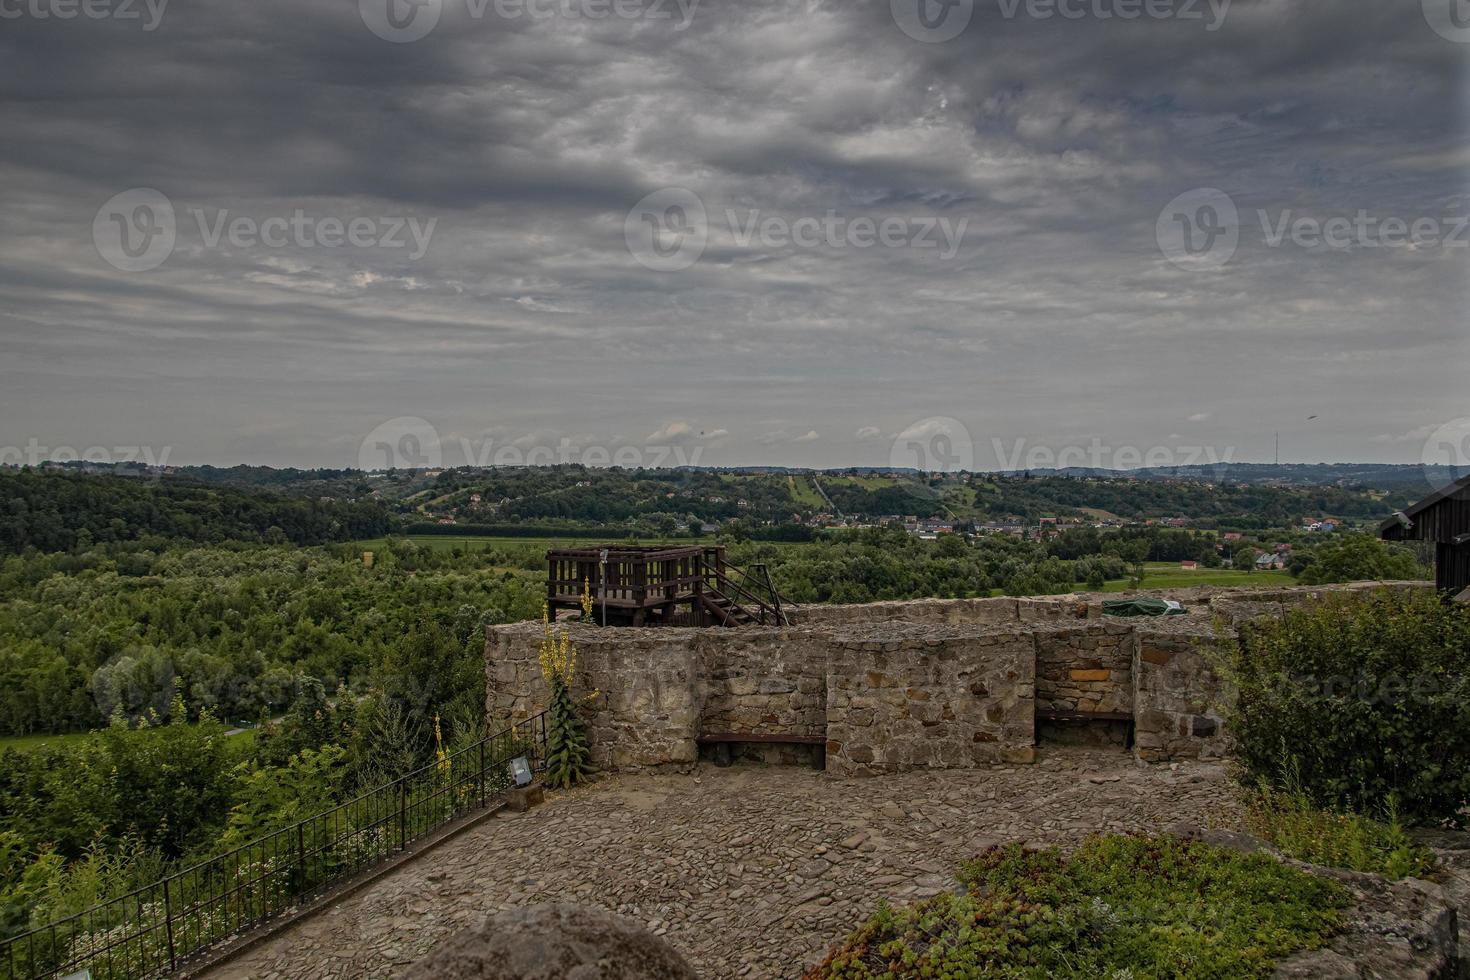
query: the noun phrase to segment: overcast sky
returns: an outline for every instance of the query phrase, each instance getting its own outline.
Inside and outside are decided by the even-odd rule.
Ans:
[[[90,0],[92,17],[70,0],[0,0],[0,448],[143,448],[174,463],[357,466],[389,444],[454,464],[509,448],[645,452],[640,461],[833,466],[912,462],[911,443],[984,469],[1075,446],[1103,466],[1152,450],[1270,461],[1279,429],[1283,460],[1418,462],[1469,414],[1464,68],[1470,45],[1442,0],[1235,0],[1063,0],[1068,19],[1026,0],[866,3],[578,0],[198,0]],[[1327,242],[1313,227],[1346,216]]]

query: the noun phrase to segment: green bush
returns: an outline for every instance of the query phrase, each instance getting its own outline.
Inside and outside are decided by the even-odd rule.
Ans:
[[[1290,857],[1315,864],[1383,875],[1392,879],[1427,876],[1435,869],[1435,860],[1431,851],[1408,836],[1393,813],[1385,824],[1360,815],[1335,813],[1317,809],[1300,790],[1281,791],[1264,786],[1248,800],[1246,819],[1248,828],[1257,836],[1268,841]]]
[[[1229,719],[1247,780],[1282,787],[1287,772],[1313,804],[1328,809],[1383,814],[1393,808],[1407,822],[1463,822],[1470,795],[1470,609],[1442,602],[1429,592],[1403,594],[1384,591],[1364,597],[1337,596],[1248,627],[1228,673],[1238,692]]]
[[[807,980],[903,980],[907,978],[970,978],[980,976],[1077,978],[1170,977],[1250,978],[1270,975],[1274,960],[1295,951],[1319,947],[1334,930],[1350,896],[1339,884],[1287,867],[1264,855],[1247,855],[1180,839],[1111,836],[1091,838],[1068,860],[1058,850],[1025,851],[1018,845],[987,851],[961,869],[965,895],[946,894],[901,910],[882,905],[876,915],[807,975]]]

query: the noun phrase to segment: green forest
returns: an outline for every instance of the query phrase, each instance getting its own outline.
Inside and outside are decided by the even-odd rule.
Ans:
[[[497,555],[450,553],[406,545],[381,549],[369,568],[357,549],[234,544],[149,550],[136,545],[97,545],[83,553],[11,557],[0,563],[0,672],[5,730],[14,733],[94,728],[93,734],[0,751],[0,939],[82,909],[381,785],[485,736],[484,625],[540,615],[540,589],[529,574],[491,566]]]
[[[146,479],[0,470],[0,553],[17,553],[30,549],[45,552],[85,550],[93,544],[134,541],[155,538],[203,543],[246,541],[305,545],[372,537],[391,528],[390,514],[376,502],[339,502],[229,486],[209,486],[174,478]]]

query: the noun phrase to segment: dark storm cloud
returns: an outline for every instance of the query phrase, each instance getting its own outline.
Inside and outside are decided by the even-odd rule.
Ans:
[[[446,0],[436,29],[415,43],[387,43],[368,30],[357,2],[173,0],[154,31],[134,21],[36,18],[33,1],[0,0],[0,58],[0,199],[5,217],[0,239],[0,443],[107,444],[139,431],[182,461],[347,465],[372,427],[396,416],[426,417],[445,433],[637,441],[652,433],[709,434],[704,463],[888,464],[892,438],[928,416],[955,416],[971,430],[978,465],[993,465],[992,439],[1044,444],[1095,434],[1116,444],[1204,443],[1260,458],[1289,419],[1322,416],[1292,444],[1299,457],[1416,460],[1429,430],[1470,410],[1454,400],[1467,348],[1464,323],[1466,248],[1306,248],[1266,241],[1271,222],[1343,215],[1448,219],[1466,213],[1463,67],[1469,48],[1436,35],[1415,1],[1232,2],[1216,31],[1202,21],[1098,18],[1115,0],[1089,0],[1082,19],[1007,17],[1010,0],[977,0],[971,25],[954,40],[930,45],[905,36],[885,3],[697,2],[690,20],[616,17],[472,17],[469,0]],[[92,241],[93,217],[112,196],[139,186],[161,190],[176,210],[177,246],[156,269],[127,273],[104,263]],[[1241,244],[1223,269],[1181,268],[1165,260],[1154,235],[1161,208],[1178,195],[1205,186],[1227,192],[1241,211]],[[691,189],[707,209],[709,241],[692,267],[659,273],[639,264],[625,244],[624,219],[643,196],[666,186]],[[434,222],[427,250],[208,239],[231,218],[260,224],[300,212],[315,235],[323,219]],[[965,228],[957,249],[790,243],[793,223],[833,217],[846,237],[855,219]],[[770,219],[787,238],[746,237]]]

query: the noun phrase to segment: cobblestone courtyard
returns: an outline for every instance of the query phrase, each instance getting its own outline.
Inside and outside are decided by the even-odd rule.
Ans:
[[[977,771],[916,772],[874,779],[838,780],[804,768],[701,767],[691,775],[620,775],[568,794],[554,794],[536,811],[489,819],[316,917],[302,921],[209,976],[219,979],[391,977],[451,934],[500,909],[554,900],[597,904],[642,922],[680,948],[705,980],[735,977],[796,977],[871,913],[881,896],[910,901],[951,887],[955,864],[994,841],[1075,842],[1094,831],[1157,831],[1180,821],[1235,828],[1239,812],[1222,763],[1141,766],[1120,751],[1054,749],[1033,766]]]

